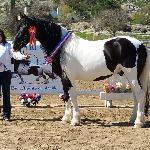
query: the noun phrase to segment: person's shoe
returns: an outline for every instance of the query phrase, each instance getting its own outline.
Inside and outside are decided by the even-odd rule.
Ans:
[[[3,120],[8,121],[10,121],[10,117],[4,116],[3,115]]]
[[[3,120],[8,121],[10,121],[10,119],[6,117],[4,118],[3,119]]]
[[[3,120],[8,121],[10,121],[10,116],[3,116]]]

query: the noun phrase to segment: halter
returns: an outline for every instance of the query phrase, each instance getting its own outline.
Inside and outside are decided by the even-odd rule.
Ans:
[[[47,64],[51,64],[53,60],[54,57],[59,50],[61,46],[62,48],[63,45],[71,35],[73,33],[71,32],[67,32],[61,40],[54,49],[51,55],[50,56],[46,55],[44,56],[45,60],[46,65]]]
[[[30,43],[29,41],[30,50],[36,50],[36,36],[35,38],[36,32],[36,27],[34,26],[30,26],[28,30],[30,35]]]

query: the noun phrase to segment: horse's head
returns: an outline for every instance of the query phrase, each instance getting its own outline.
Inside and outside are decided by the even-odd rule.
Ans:
[[[29,31],[30,27],[35,26],[36,26],[35,21],[25,15],[22,15],[20,16],[21,18],[20,22],[17,28],[17,30],[13,43],[13,48],[15,51],[22,50],[20,49],[24,47],[29,43],[30,39],[30,35]]]
[[[36,30],[35,37],[41,44],[43,48],[43,49],[48,55],[51,54],[52,51],[56,45],[57,45],[61,38],[62,34],[60,25],[58,25],[52,22],[46,20],[33,17],[29,17],[25,15],[20,15],[20,23],[17,29],[17,32],[14,39],[13,44],[13,49],[17,51],[20,50],[29,43],[31,36],[31,31],[34,27]]]

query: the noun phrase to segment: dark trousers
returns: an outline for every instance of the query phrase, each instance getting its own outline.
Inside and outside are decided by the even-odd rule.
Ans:
[[[2,95],[2,89],[0,84],[0,99]]]
[[[0,85],[2,89],[3,99],[3,116],[6,117],[10,118],[11,110],[10,95],[10,90],[11,78],[12,76],[11,71],[3,71],[5,72],[0,72]]]

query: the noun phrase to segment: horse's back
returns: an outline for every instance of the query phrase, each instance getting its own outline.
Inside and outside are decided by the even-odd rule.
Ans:
[[[90,41],[82,39],[77,37],[77,39],[74,38],[65,50],[67,54],[66,55],[66,62],[70,62],[67,64],[67,68],[72,75],[70,75],[75,77],[73,78],[84,80],[94,80],[97,76],[107,74],[105,75],[111,74],[111,73],[106,66],[105,59],[103,51],[104,49],[104,45],[105,41],[104,40],[94,41]]]
[[[92,80],[100,76],[106,76],[112,74],[116,67],[119,63],[123,65],[124,67],[131,68],[135,66],[137,62],[136,62],[138,50],[142,44],[143,43],[134,38],[127,36],[120,36],[116,37],[103,40],[95,41],[90,41],[82,39],[77,37],[77,39],[71,41],[71,48],[70,45],[67,53],[70,55],[67,55],[69,64],[67,68],[71,72],[73,72],[72,76],[73,76],[78,79],[85,80]]]

